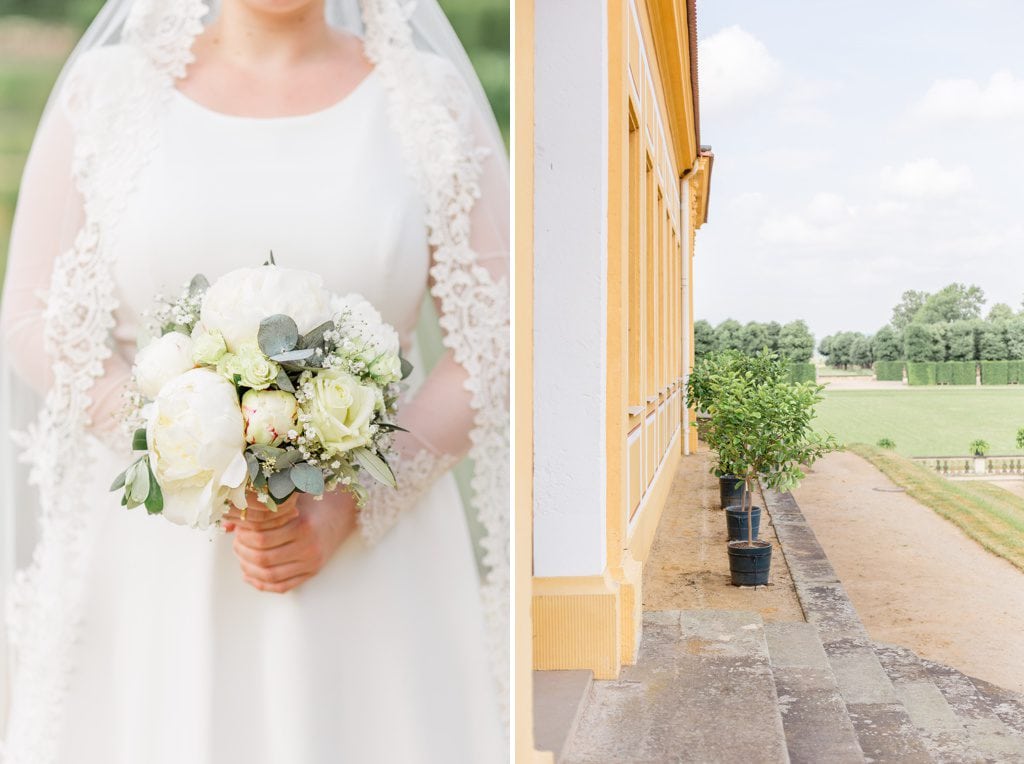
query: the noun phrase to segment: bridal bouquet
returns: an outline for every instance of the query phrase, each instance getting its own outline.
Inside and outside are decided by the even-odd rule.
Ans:
[[[115,481],[110,490],[124,492],[120,503],[130,509],[141,505],[175,523],[204,529],[219,521],[231,505],[244,509],[249,489],[272,509],[299,491],[318,496],[340,486],[353,492],[360,503],[365,499],[367,477],[395,487],[395,477],[386,460],[390,433],[399,428],[392,423],[401,382],[412,368],[400,357],[398,334],[363,297],[330,295],[317,274],[277,267],[272,260],[262,267],[235,270],[211,284],[199,274],[176,300],[157,299],[153,339],[137,353],[128,408],[129,431],[134,430],[132,449],[143,453]]]

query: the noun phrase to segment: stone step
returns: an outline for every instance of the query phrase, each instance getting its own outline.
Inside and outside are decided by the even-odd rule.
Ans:
[[[533,671],[534,740],[537,749],[552,752],[556,763],[562,761],[566,745],[573,736],[592,687],[593,675],[590,670],[565,670],[561,671]]]
[[[726,762],[749,761],[768,764],[789,762],[785,736],[762,620],[758,614],[733,611],[659,611],[645,613],[643,638],[637,664],[623,669],[617,681],[594,681],[589,700],[563,758],[569,764],[651,764],[665,762]]]
[[[868,760],[878,762],[898,762],[902,764],[925,764],[933,761],[904,704],[873,650],[871,641],[858,637],[844,637],[822,643],[862,751]]]
[[[790,760],[795,764],[829,762],[833,764],[863,764],[866,760],[816,629],[812,624],[799,622],[765,623],[765,634],[781,712]]]
[[[924,659],[918,658],[920,664],[926,669],[929,676],[963,724],[975,748],[990,761],[1018,764],[1024,763],[1024,698],[1011,692],[969,677],[956,669]]]
[[[926,668],[911,650],[896,646],[875,643],[874,651],[919,734],[933,760],[952,764],[962,762],[979,762],[990,760],[976,746],[963,720],[952,708]]]

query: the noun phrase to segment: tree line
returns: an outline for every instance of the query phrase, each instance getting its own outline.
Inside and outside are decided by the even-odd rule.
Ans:
[[[899,303],[894,307],[890,322],[871,335],[858,332],[841,332],[821,338],[818,349],[828,365],[836,367],[859,366],[868,367],[879,361],[937,362],[952,361],[995,361],[1024,359],[1024,311],[1018,312],[1004,303],[995,304],[983,318],[982,312],[985,302],[984,291],[978,286],[953,283],[934,293],[911,290],[904,292]]]
[[[695,356],[706,357],[709,353],[730,350],[736,350],[752,356],[767,348],[790,362],[803,363],[809,362],[814,352],[814,337],[804,320],[798,320],[783,324],[774,321],[765,323],[751,321],[745,324],[729,318],[715,326],[703,319],[695,322],[694,328]]]

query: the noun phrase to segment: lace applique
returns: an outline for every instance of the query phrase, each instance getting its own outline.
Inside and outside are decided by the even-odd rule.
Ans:
[[[202,20],[210,11],[208,4],[202,0],[136,0],[124,26],[124,37],[126,41],[143,49],[157,69],[175,78],[184,77],[188,65],[195,60],[191,50],[195,39],[203,30]]]
[[[434,483],[458,462],[453,457],[435,454],[429,450],[423,449],[416,452],[412,457],[391,461],[396,476],[397,488],[393,489],[380,483],[370,487],[365,505],[358,513],[358,520],[362,537],[367,544],[372,545],[380,541],[399,520],[403,512],[416,505]]]
[[[447,61],[416,50],[408,17],[412,7],[392,0],[364,0],[363,11],[367,29],[365,47],[389,92],[392,120],[426,204],[428,237],[434,253],[432,294],[441,302],[444,343],[468,375],[465,387],[471,393],[475,419],[469,455],[474,464],[472,504],[486,533],[481,542],[486,572],[482,589],[483,606],[488,625],[488,646],[503,712],[508,721],[510,556],[509,443],[509,301],[507,280],[495,281],[481,264],[470,243],[470,212],[480,195],[479,180],[486,151],[475,146],[471,122],[473,111],[466,86]]]

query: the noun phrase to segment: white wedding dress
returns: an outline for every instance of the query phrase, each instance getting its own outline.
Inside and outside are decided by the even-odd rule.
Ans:
[[[80,486],[77,501],[88,526],[82,615],[57,735],[57,761],[85,764],[293,764],[459,762],[483,764],[507,759],[485,637],[478,576],[457,488],[450,474],[444,475],[374,543],[355,533],[317,576],[284,596],[257,591],[243,582],[229,536],[193,531],[119,506],[108,485],[131,457],[92,438],[94,483]],[[385,89],[374,71],[341,102],[305,116],[260,119],[223,115],[175,91],[162,119],[157,146],[124,210],[113,242],[118,306],[113,334],[119,354],[130,363],[139,329],[155,293],[172,294],[200,271],[212,279],[231,269],[261,264],[272,249],[278,265],[319,272],[333,292],[361,292],[410,343],[427,287],[429,257],[422,200],[409,175],[387,113]],[[15,727],[20,707],[15,697],[11,719]]]

